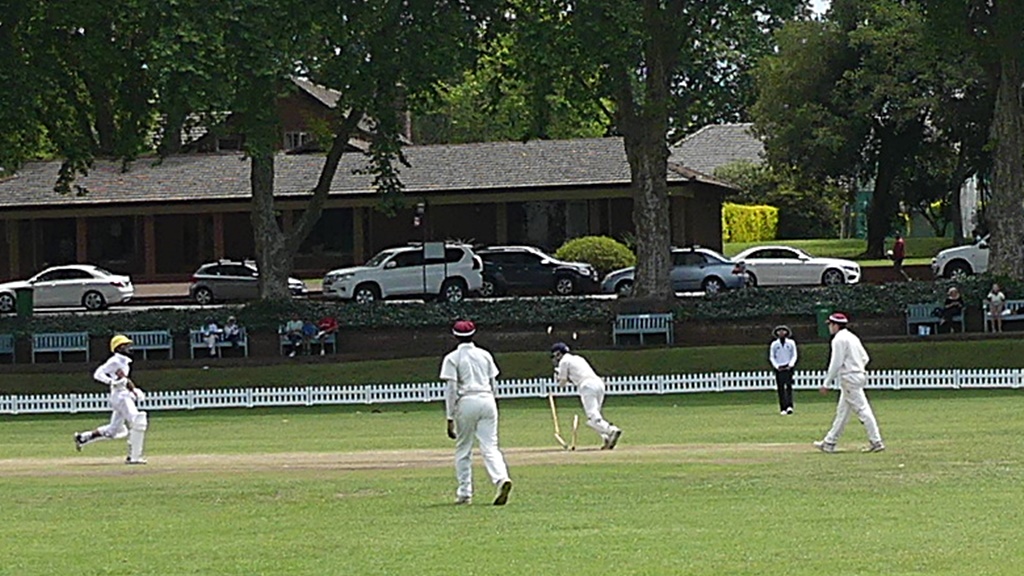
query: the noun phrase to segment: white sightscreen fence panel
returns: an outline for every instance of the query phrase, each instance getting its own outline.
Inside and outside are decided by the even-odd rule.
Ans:
[[[374,384],[355,386],[301,386],[277,388],[218,389],[148,392],[139,407],[146,410],[192,410],[214,408],[234,408],[377,404],[442,401],[444,397],[444,382]],[[708,392],[762,391],[775,389],[774,375],[771,371],[751,372],[700,373],[609,377],[606,381],[607,395],[657,395]],[[1020,388],[1024,379],[1024,371],[1016,369],[978,370],[897,370],[869,372],[868,389],[890,390],[923,389]],[[107,392],[88,394],[0,396],[0,415],[103,412],[109,411]],[[499,380],[498,398],[521,398],[576,395],[575,388],[555,386],[550,378]],[[825,371],[798,371],[795,376],[794,389],[814,389],[820,386]]]

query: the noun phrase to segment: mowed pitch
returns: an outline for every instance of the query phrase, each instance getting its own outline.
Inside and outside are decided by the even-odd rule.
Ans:
[[[451,450],[392,450],[342,453],[316,453],[308,452],[274,453],[163,455],[150,458],[150,463],[144,466],[126,466],[120,460],[106,456],[85,456],[74,458],[24,458],[0,460],[0,476],[77,477],[103,475],[129,476],[133,475],[199,473],[205,472],[226,474],[309,470],[338,471],[449,468],[454,464]],[[605,451],[595,446],[569,451],[558,448],[530,447],[503,450],[510,467],[556,465],[561,466],[653,462],[755,463],[772,460],[782,453],[808,452],[808,444],[694,444],[690,445],[648,445]]]

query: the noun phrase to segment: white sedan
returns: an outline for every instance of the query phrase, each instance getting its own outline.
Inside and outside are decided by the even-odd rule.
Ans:
[[[94,265],[84,264],[73,264],[47,268],[27,280],[7,282],[0,285],[0,312],[7,313],[14,311],[16,307],[16,290],[31,287],[34,307],[83,307],[90,310],[100,310],[111,304],[127,302],[134,296],[134,289],[130,277],[115,274]]]
[[[850,260],[814,257],[800,249],[777,245],[750,247],[736,255],[732,260],[745,263],[750,285],[828,285],[851,284],[859,282],[861,275],[860,265]]]

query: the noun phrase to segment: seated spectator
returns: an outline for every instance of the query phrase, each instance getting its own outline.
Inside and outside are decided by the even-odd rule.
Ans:
[[[211,357],[216,356],[216,347],[217,343],[221,338],[223,334],[222,330],[214,320],[212,317],[207,317],[202,328],[203,337],[209,348],[209,353]]]
[[[223,329],[223,339],[232,344],[232,347],[237,347],[241,339],[241,328],[237,323],[235,316],[229,316]]]
[[[304,332],[304,327],[305,323],[301,320],[297,313],[284,325],[283,334],[289,341],[291,349],[288,357],[294,357],[297,353],[302,344],[305,339]]]
[[[950,287],[947,293],[947,297],[944,303],[941,313],[941,318],[939,327],[939,331],[952,333],[957,331],[957,324],[953,319],[963,314],[963,301],[961,295],[956,287]]]
[[[336,334],[339,329],[339,325],[336,319],[332,316],[325,316],[318,321],[317,325],[318,331],[315,337],[316,341],[320,344],[320,355],[325,355],[325,340],[332,335]]]

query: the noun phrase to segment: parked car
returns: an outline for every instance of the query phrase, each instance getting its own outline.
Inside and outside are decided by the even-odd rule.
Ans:
[[[190,296],[196,303],[204,305],[224,301],[245,301],[259,299],[258,270],[255,262],[224,259],[219,261],[204,264],[192,275],[189,291]],[[288,277],[289,292],[294,296],[306,295],[308,290],[304,282],[299,279]]]
[[[851,284],[859,282],[861,275],[861,268],[856,262],[842,259],[815,257],[800,249],[781,245],[768,245],[748,248],[732,258],[745,264],[750,284],[763,286],[786,285],[828,285]]]
[[[569,295],[579,293],[591,293],[597,290],[599,278],[596,269],[588,263],[563,261],[549,255],[537,248],[529,246],[492,246],[475,250],[485,264],[483,284],[481,296],[491,296],[507,294],[553,293],[559,295]]]
[[[424,243],[385,249],[361,266],[332,270],[325,275],[323,282],[323,293],[326,298],[353,300],[361,304],[394,297],[437,298],[449,302],[458,302],[481,289],[483,262],[467,245],[458,244],[425,243],[429,250],[424,254]]]
[[[987,235],[973,244],[953,247],[942,250],[932,259],[931,266],[934,276],[939,277],[952,278],[958,275],[983,274],[987,271],[989,256],[989,241],[990,237]]]
[[[711,249],[700,247],[672,248],[672,268],[670,274],[673,292],[703,291],[712,294],[728,289],[743,288],[747,283],[747,276],[742,264],[736,262]],[[601,284],[601,292],[628,295],[632,292],[635,268],[630,267],[614,271],[605,276]]]
[[[97,310],[105,308],[109,305],[127,302],[134,296],[134,287],[129,276],[115,274],[97,266],[88,264],[72,264],[47,268],[27,280],[7,282],[0,285],[0,312],[10,312],[16,309],[16,290],[22,288],[32,288],[34,307],[76,307],[81,306],[89,310]]]

